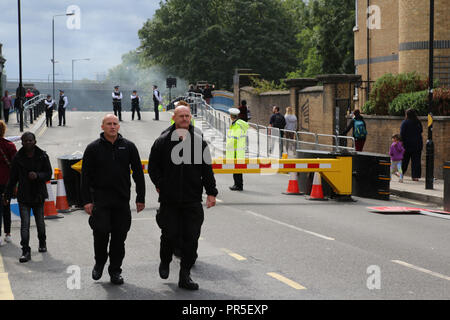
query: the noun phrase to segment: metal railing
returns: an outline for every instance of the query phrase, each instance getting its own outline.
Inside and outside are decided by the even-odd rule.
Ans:
[[[45,107],[43,103],[42,102],[46,97],[44,94],[40,94],[28,100],[23,104],[24,120],[24,124],[27,128],[28,127],[28,123],[33,124],[33,121],[37,119],[37,118],[41,113],[45,111]]]
[[[303,131],[294,131],[265,126],[250,122],[248,122],[249,126],[247,137],[247,157],[277,157],[281,158],[283,153],[287,153],[289,156],[296,157],[297,155],[296,151],[300,149],[307,150],[317,150],[334,152],[339,153],[355,152],[355,142],[354,137],[315,133]],[[190,92],[183,98],[190,104],[192,113],[194,118],[203,119],[203,131],[210,131],[210,137],[212,149],[216,152],[216,156],[224,155],[225,151],[227,131],[231,124],[230,115],[224,112],[216,110],[205,101],[202,94]]]

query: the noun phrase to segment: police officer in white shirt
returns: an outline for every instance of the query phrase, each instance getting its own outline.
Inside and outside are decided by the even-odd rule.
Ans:
[[[140,107],[140,98],[138,95],[136,90],[135,89],[132,93],[131,98],[131,106],[132,116],[132,120],[134,120],[135,111],[136,113],[137,111],[138,120],[141,120]]]
[[[64,127],[66,123],[65,114],[66,108],[68,105],[68,98],[64,95],[64,91],[63,90],[59,90],[60,92],[60,98],[58,106],[58,111],[59,125],[57,126],[61,126],[63,124]]]
[[[54,101],[51,97],[51,95],[47,95],[47,98],[44,102],[46,106],[45,113],[46,111],[46,125],[47,127],[52,126],[52,120],[53,106],[55,102]]]
[[[159,105],[162,101],[162,98],[157,86],[155,85],[153,85],[153,96],[154,106],[155,118],[152,120],[159,120]]]
[[[113,107],[114,115],[118,117],[120,122],[121,120],[122,122],[121,113],[121,103],[123,96],[121,92],[119,90],[119,86],[115,86],[114,89],[113,93],[112,91]]]

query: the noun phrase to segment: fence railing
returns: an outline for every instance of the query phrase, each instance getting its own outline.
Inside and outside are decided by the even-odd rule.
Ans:
[[[250,122],[248,122],[249,126],[247,137],[247,155],[250,157],[282,157],[282,153],[286,153],[290,156],[297,157],[296,151],[300,149],[307,150],[315,150],[342,153],[355,151],[355,142],[354,137],[325,134],[315,133],[303,131],[294,131],[265,126]],[[224,155],[226,142],[227,131],[231,124],[231,120],[229,114],[215,109],[204,100],[202,94],[190,92],[184,97],[190,105],[192,113],[195,117],[202,119],[206,127],[201,129],[211,130],[214,132],[212,136],[212,145],[215,150],[217,156]]]
[[[37,119],[37,118],[41,113],[45,111],[45,107],[43,103],[41,102],[47,97],[43,94],[40,94],[24,102],[23,106],[24,118],[24,124],[27,128],[29,124],[33,124],[33,121]]]

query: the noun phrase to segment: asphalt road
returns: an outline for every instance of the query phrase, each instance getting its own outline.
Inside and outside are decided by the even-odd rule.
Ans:
[[[219,300],[242,300],[385,299],[450,299],[450,220],[421,215],[387,215],[370,213],[366,206],[411,206],[406,200],[397,199],[388,202],[354,197],[357,202],[343,203],[332,200],[325,202],[311,202],[300,196],[282,195],[288,185],[289,175],[244,175],[244,192],[232,192],[227,187],[233,184],[231,175],[215,175],[219,191],[217,207],[205,210],[205,220],[199,245],[199,256],[191,277],[200,284],[200,291],[188,292],[177,287],[179,260],[173,259],[169,279],[163,280],[158,276],[160,231],[155,223],[155,210],[158,206],[156,192],[147,175],[146,209],[138,215],[132,200],[133,222],[126,243],[126,255],[123,265],[124,286],[111,285],[106,270],[100,281],[91,280],[91,271],[94,263],[92,233],[87,222],[88,216],[80,210],[65,214],[63,219],[46,220],[48,253],[37,253],[38,244],[34,222],[31,229],[32,260],[24,264],[19,263],[20,249],[20,226],[18,221],[13,222],[13,243],[0,248],[4,267],[15,299],[57,299],[92,300],[96,299]],[[57,166],[57,157],[78,152],[82,154],[87,144],[98,137],[103,113],[67,113],[67,126],[47,128],[37,132],[38,145],[50,154],[53,169]],[[169,124],[169,113],[162,113],[160,122],[152,121],[153,113],[143,113],[143,121],[131,121],[131,113],[124,112],[120,133],[137,144],[142,159],[147,159],[154,140]],[[80,276],[79,289],[75,280],[78,270]]]

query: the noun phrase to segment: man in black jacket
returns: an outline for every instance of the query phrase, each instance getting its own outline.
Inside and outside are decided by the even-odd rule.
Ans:
[[[122,137],[118,132],[120,128],[119,119],[111,113],[104,117],[101,127],[103,131],[98,139],[88,145],[83,156],[81,189],[84,208],[89,215],[89,224],[93,230],[95,258],[95,265],[92,272],[92,278],[97,281],[101,278],[104,266],[108,258],[108,243],[110,244],[109,251],[110,264],[108,270],[111,282],[115,284],[123,284],[121,264],[125,255],[125,241],[131,225],[130,196],[131,181],[130,176],[130,168],[133,172],[132,176],[136,184],[136,205],[138,213],[145,208],[145,180],[139,153],[134,143]]]
[[[10,178],[7,185],[5,195],[5,204],[9,203],[18,182],[17,197],[21,219],[21,237],[22,255],[19,260],[23,264],[31,259],[31,249],[29,246],[30,211],[32,208],[38,232],[39,246],[39,252],[47,252],[46,237],[44,218],[44,204],[45,200],[48,196],[46,182],[51,180],[52,170],[48,155],[42,150],[36,146],[36,139],[34,134],[30,132],[25,132],[21,138],[23,147],[17,153],[12,162]]]
[[[198,290],[199,286],[190,277],[190,270],[197,257],[198,240],[200,236],[201,228],[204,218],[202,199],[203,187],[207,194],[206,208],[214,207],[217,193],[216,184],[211,164],[209,149],[203,138],[200,130],[195,128],[190,124],[191,116],[189,105],[185,101],[180,101],[173,115],[174,124],[168,130],[164,131],[152,146],[149,159],[148,172],[159,194],[160,210],[158,217],[158,224],[161,228],[160,259],[159,273],[162,279],[167,279],[169,275],[169,265],[171,261],[174,248],[178,246],[180,235],[182,240],[180,269],[178,287],[190,290]]]

